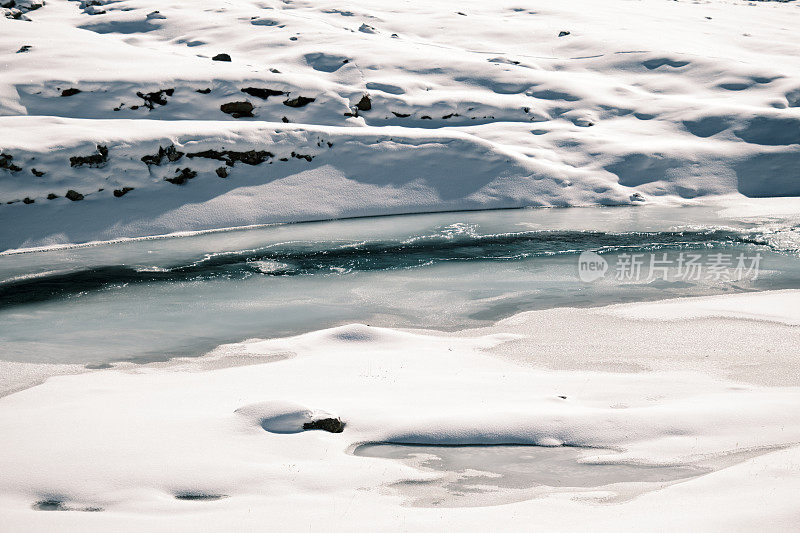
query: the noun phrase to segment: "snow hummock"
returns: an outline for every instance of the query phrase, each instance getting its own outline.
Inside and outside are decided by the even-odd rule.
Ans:
[[[546,349],[537,346],[537,316],[557,311],[526,312],[488,328],[451,334],[396,330],[353,324],[291,337],[222,345],[205,358],[141,366],[127,365],[70,376],[55,376],[40,385],[0,399],[0,472],[0,508],[9,529],[57,527],[61,530],[240,529],[266,522],[283,529],[311,528],[408,530],[446,524],[459,527],[515,527],[523,520],[551,529],[571,529],[589,523],[598,530],[640,527],[715,530],[766,528],[787,531],[796,526],[800,430],[800,395],[796,386],[765,386],[733,381],[686,369],[680,360],[657,371],[610,372],[594,369],[591,361],[578,371],[548,370]],[[420,445],[511,444],[574,449],[579,463],[695,470],[679,479],[582,487],[484,488],[464,498],[469,506],[409,503],[404,487],[413,486],[416,496],[438,487],[435,480],[459,478],[458,487],[486,477],[478,465],[459,474],[421,468],[418,463],[355,452],[360,445],[390,442]],[[791,332],[780,311],[797,308],[800,290],[742,294],[740,302],[752,311],[773,308],[759,319]],[[627,353],[626,333],[636,321],[621,313],[643,303],[575,311],[577,323],[546,322],[548,328],[581,329],[580,318],[615,313],[620,359]],[[728,296],[683,300],[687,308],[715,308],[715,319],[746,323]],[[649,319],[685,329],[692,321],[673,318],[674,302],[653,303]],[[332,415],[346,423],[342,434],[303,428],[303,422]],[[735,350],[737,342],[707,338],[706,349]],[[629,353],[636,361],[659,360],[659,353]],[[771,354],[765,354],[753,365],[773,366]],[[531,349],[520,359],[518,348],[528,341]],[[72,513],[41,513],[41,509],[60,508]],[[789,335],[780,349],[794,351]]]

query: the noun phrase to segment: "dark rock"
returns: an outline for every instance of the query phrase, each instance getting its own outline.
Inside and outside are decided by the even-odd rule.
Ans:
[[[63,89],[60,96],[63,97],[67,97],[72,96],[78,94],[82,92],[80,89],[74,88]]]
[[[369,96],[365,94],[355,106],[359,111],[368,111],[372,108],[371,104],[371,100]]]
[[[252,110],[253,112],[254,107],[251,103],[247,101],[241,102],[231,102],[220,105],[220,109],[223,113],[229,114],[235,118],[246,117],[253,117]]]
[[[124,187],[121,189],[115,189],[113,192],[113,196],[118,198],[123,196],[134,189],[133,187]]]
[[[22,168],[12,162],[13,160],[13,155],[0,153],[0,169],[8,170],[12,172],[18,172],[22,170]]]
[[[148,93],[137,92],[136,95],[144,100],[144,104],[148,109],[152,110],[156,104],[162,106],[168,104],[166,97],[174,95],[174,88],[170,88]],[[134,107],[130,108],[134,110]]]
[[[314,157],[315,156],[304,154],[300,154],[293,152],[290,153],[291,157],[299,159],[303,159],[309,162],[311,162]]]
[[[178,151],[174,145],[170,145],[167,149],[163,149],[160,145],[158,152],[153,155],[144,155],[141,159],[146,165],[160,165],[165,157],[171,162],[177,162],[184,154],[184,152]]]
[[[86,165],[92,167],[102,167],[108,160],[108,147],[101,145],[97,145],[97,153],[87,156],[74,156],[70,157],[70,166],[75,167]]]
[[[280,73],[280,71],[279,70],[274,68],[270,68],[269,71],[273,73]]]
[[[210,88],[207,88],[203,89],[197,89],[196,92],[202,94],[208,94],[212,91],[211,90]]]
[[[441,118],[446,120],[451,118],[460,116],[459,114],[455,113],[450,113],[450,114],[442,116],[443,117]]]
[[[262,88],[249,87],[245,88],[241,88],[241,92],[245,93],[251,96],[257,97],[266,100],[270,96],[279,96],[285,94],[285,92],[271,89],[267,88]]]
[[[228,171],[226,167],[218,167],[215,171],[219,178],[227,178],[229,174],[228,175]]]
[[[281,118],[283,119],[281,119],[283,123],[288,123],[291,121],[285,116],[283,117]]]
[[[314,420],[303,424],[303,430],[322,430],[334,433],[342,433],[345,425],[340,418],[326,418],[322,419]]]
[[[66,198],[72,201],[79,201],[84,199],[84,195],[81,194],[73,190],[68,190],[66,194]]]
[[[559,32],[558,37],[561,37],[570,35],[570,32],[568,31],[560,31],[560,34]]]
[[[28,197],[26,197],[21,201],[25,204],[32,204],[36,201]]]
[[[197,172],[187,167],[182,169],[176,169],[177,176],[171,177],[165,177],[164,180],[177,185],[182,185],[186,183],[189,179],[192,179],[197,176]]]
[[[231,58],[229,54],[224,53],[220,53],[212,57],[212,60],[215,61],[231,62]]]
[[[32,174],[37,177],[41,177],[45,175],[46,173],[47,172],[37,170],[36,168],[32,168],[31,171]]]
[[[298,108],[303,107],[315,101],[315,98],[303,97],[304,96],[299,96],[292,99],[288,99],[283,102],[283,104],[289,107]]]
[[[411,116],[410,114],[400,113],[392,111],[392,114],[399,118],[406,118]]]
[[[18,49],[16,53],[23,53],[28,52],[32,49],[32,45],[23,45]]]
[[[424,115],[421,118],[421,119],[426,120],[432,120],[432,118],[430,116]]]
[[[254,150],[246,151],[239,151],[225,150],[221,151],[213,150],[207,150],[199,152],[186,154],[188,158],[198,157],[223,161],[229,166],[233,166],[235,162],[241,162],[245,164],[253,166],[263,163],[268,159],[274,157],[273,153],[266,151],[258,151]]]
[[[47,196],[48,201],[49,200],[52,200],[58,198],[59,198],[59,196],[53,193],[49,193]]]

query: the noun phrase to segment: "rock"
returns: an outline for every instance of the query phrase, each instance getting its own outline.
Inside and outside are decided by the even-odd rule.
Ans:
[[[645,202],[646,200],[644,196],[640,193],[638,192],[634,192],[630,197],[630,201],[633,202]]]
[[[28,52],[32,49],[32,45],[23,45],[18,49],[16,53],[23,53]]]
[[[84,199],[84,195],[81,194],[76,191],[72,190],[68,190],[66,194],[66,198],[72,201],[79,201]]]
[[[228,175],[228,171],[226,167],[218,167],[215,171],[219,178],[227,178],[229,174]]]
[[[144,155],[141,159],[146,165],[161,165],[162,161],[166,157],[168,161],[173,162],[180,160],[184,153],[177,150],[174,145],[170,145],[167,149],[163,149],[160,145],[158,152],[153,155]]]
[[[314,156],[305,154],[300,154],[293,152],[290,153],[291,157],[298,159],[303,159],[309,162],[311,162]]]
[[[78,94],[82,92],[80,89],[74,88],[63,89],[60,96],[63,97],[67,97],[72,96]]]
[[[283,104],[289,107],[298,108],[303,107],[315,101],[315,98],[303,97],[304,96],[299,96],[292,99],[288,99],[283,102]]]
[[[121,189],[115,189],[113,192],[113,196],[118,198],[123,196],[134,189],[133,187],[124,187]]]
[[[144,105],[151,110],[154,109],[155,104],[162,106],[168,104],[166,96],[172,96],[174,93],[174,88],[170,88],[148,93],[137,92],[136,95],[144,100]],[[130,108],[134,110],[134,107]]]
[[[559,32],[558,37],[561,37],[570,35],[570,32],[568,31],[560,31],[560,34]]]
[[[375,34],[377,30],[373,27],[364,23],[362,23],[358,30],[360,32],[370,34]]]
[[[225,53],[221,53],[212,57],[212,60],[215,61],[231,62],[232,61],[230,55]]]
[[[75,167],[81,166],[100,167],[104,165],[108,160],[108,147],[101,145],[97,145],[97,153],[87,156],[74,156],[70,157],[70,166]]]
[[[22,168],[12,162],[13,160],[13,155],[0,153],[0,169],[8,170],[12,172],[18,172],[22,170]]]
[[[31,168],[31,172],[34,176],[39,177],[45,176],[46,172],[37,170],[36,168]]]
[[[59,196],[53,193],[49,193],[47,196],[48,201],[49,200],[52,200],[58,198],[59,198]]]
[[[220,110],[225,113],[229,114],[235,118],[248,117],[253,117],[252,111],[254,110],[254,106],[249,101],[244,101],[240,102],[231,102],[220,105]]]
[[[406,118],[411,116],[410,114],[400,113],[392,111],[392,114],[399,118]]]
[[[165,177],[164,180],[177,185],[182,185],[186,183],[189,179],[192,179],[197,176],[197,172],[187,167],[182,169],[180,168],[176,169],[177,176],[171,177]]]
[[[212,91],[211,90],[210,88],[207,88],[203,89],[196,89],[196,92],[202,94],[208,94]]]
[[[303,430],[322,430],[334,433],[342,433],[345,425],[340,418],[325,418],[321,419],[313,420],[303,424]]]
[[[267,88],[262,88],[249,87],[245,88],[241,88],[241,92],[245,93],[251,96],[257,97],[266,100],[270,96],[280,96],[286,93],[283,91],[275,90]]]
[[[368,111],[372,108],[371,104],[371,100],[369,95],[365,94],[355,106],[359,111]]]
[[[283,119],[281,119],[283,123],[288,123],[291,121],[285,116],[283,117],[281,118]]]
[[[197,157],[217,160],[225,162],[227,166],[233,166],[235,162],[241,162],[248,165],[254,166],[262,163],[268,159],[274,157],[273,153],[266,151],[258,151],[254,150],[246,151],[239,151],[225,150],[221,151],[213,150],[207,150],[199,152],[186,154],[188,158],[192,158]]]
[[[28,197],[26,197],[21,201],[25,204],[32,204],[36,201]]]

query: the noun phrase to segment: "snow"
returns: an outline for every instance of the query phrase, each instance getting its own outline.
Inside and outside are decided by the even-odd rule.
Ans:
[[[800,75],[796,31],[800,6],[793,2],[716,1],[699,3],[653,0],[604,2],[601,8],[589,0],[525,7],[513,2],[490,3],[442,1],[427,5],[376,2],[240,1],[202,10],[195,2],[130,0],[123,3],[52,0],[39,9],[25,11],[19,20],[0,18],[0,45],[5,61],[0,80],[0,152],[12,157],[0,172],[0,248],[5,249],[277,222],[455,209],[642,203],[681,204],[798,194],[800,151]],[[197,157],[146,165],[140,158],[172,146],[187,154],[203,150],[266,150],[276,155],[255,166]],[[69,158],[94,155],[98,145],[108,147],[108,161],[71,167]],[[230,102],[249,102],[254,110],[235,119],[220,108]],[[181,185],[164,181],[187,167],[198,174]],[[299,97],[315,99],[299,108],[284,104]],[[64,196],[71,189],[84,198],[73,202]],[[231,62],[210,59],[224,52]],[[370,106],[358,105],[366,93]]]
[[[577,371],[548,370],[546,352],[535,348],[540,329],[536,319],[561,310],[523,313],[489,328],[451,334],[394,330],[354,324],[291,337],[223,345],[203,358],[104,370],[51,378],[43,384],[0,399],[0,426],[6,436],[0,444],[0,505],[6,526],[12,529],[98,530],[243,529],[267,522],[282,529],[429,529],[443,523],[453,527],[512,527],[525,517],[548,529],[572,529],[591,522],[598,530],[685,527],[710,530],[792,529],[796,526],[800,428],[796,415],[800,401],[797,387],[736,382],[687,369],[679,359],[656,371],[610,372],[596,369],[590,360]],[[415,482],[421,495],[426,483],[446,474],[416,467],[413,463],[354,454],[355,446],[373,442],[406,442],[420,444],[524,444],[550,447],[577,446],[581,462],[703,468],[706,474],[675,481],[622,483],[583,488],[524,488],[488,492],[489,507],[473,494],[467,507],[409,506],[402,486]],[[624,340],[638,320],[618,317],[642,304],[573,311],[577,322],[544,321],[549,329],[582,330],[580,321],[611,313],[619,320],[609,334],[619,339],[619,358],[658,361],[660,354],[630,351]],[[741,303],[751,310],[774,309],[761,318],[790,334],[793,327],[775,317],[797,308],[800,290],[743,294]],[[687,308],[718,308],[715,320],[747,324],[726,296],[684,300]],[[341,417],[344,432],[302,431],[302,423],[321,417]],[[653,303],[649,320],[672,319],[673,302]],[[706,340],[706,349],[736,350],[738,340],[721,337]],[[40,512],[33,504],[56,501],[73,512]],[[751,362],[766,372],[779,364],[766,353]],[[513,346],[528,342],[527,357],[520,360]],[[794,344],[788,334],[778,348],[792,353]]]

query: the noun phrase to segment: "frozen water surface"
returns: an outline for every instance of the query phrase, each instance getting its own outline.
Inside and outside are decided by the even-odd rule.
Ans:
[[[453,330],[484,325],[521,311],[566,306],[594,306],[613,303],[799,286],[798,220],[775,217],[756,219],[719,218],[713,208],[629,208],[530,209],[396,216],[281,225],[184,236],[143,239],[0,255],[0,359],[13,361],[97,364],[122,360],[147,361],[200,354],[222,343],[292,334],[353,322],[392,327],[417,327]],[[611,269],[604,278],[588,284],[578,279],[578,257],[582,251],[596,251],[613,266],[621,254],[693,252],[707,262],[713,254],[762,254],[759,276],[729,283],[711,279],[635,280],[616,279]]]

